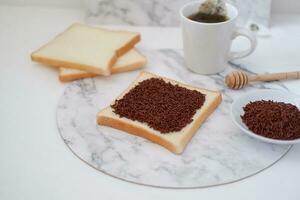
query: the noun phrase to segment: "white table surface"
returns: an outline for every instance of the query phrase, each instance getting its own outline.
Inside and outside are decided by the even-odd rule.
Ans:
[[[287,199],[292,200],[300,199],[299,187],[300,183],[300,145],[295,145],[289,153],[279,162],[267,170],[243,181],[232,184],[205,189],[187,190],[176,190],[160,189],[136,185],[121,181],[103,174],[88,166],[72,154],[61,139],[56,126],[55,112],[58,100],[67,85],[58,81],[57,72],[53,69],[32,63],[30,59],[30,53],[72,23],[83,21],[84,13],[78,10],[53,8],[5,6],[1,5],[0,13],[0,128],[0,199],[10,200],[21,199],[116,199],[235,199]],[[300,15],[275,15],[273,19],[272,34],[271,38],[260,38],[258,48],[255,54],[239,62],[251,67],[257,71],[268,72],[300,69],[300,58],[299,54],[300,38]],[[120,27],[140,31],[144,40],[138,46],[142,49],[181,48],[180,31],[176,28],[124,27]],[[299,81],[290,81],[285,85],[294,92],[300,94],[300,88]],[[242,48],[247,45],[241,40],[235,43],[235,48]]]

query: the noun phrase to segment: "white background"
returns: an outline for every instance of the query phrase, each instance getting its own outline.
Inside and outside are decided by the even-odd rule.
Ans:
[[[74,8],[82,8],[82,4],[83,6],[85,1],[94,1],[92,0],[0,0],[0,3],[4,4],[17,5],[31,5],[52,6],[63,7]],[[300,1],[296,0],[272,0],[272,8],[273,12],[277,13],[280,12],[300,12]]]
[[[165,199],[259,199],[280,199],[299,200],[300,196],[299,188],[300,182],[300,145],[295,145],[289,153],[279,162],[266,171],[245,180],[232,184],[211,188],[192,190],[171,190],[146,187],[127,183],[105,175],[88,166],[71,153],[59,136],[56,125],[55,116],[56,103],[67,85],[57,81],[57,72],[53,69],[32,63],[29,56],[32,51],[74,22],[83,20],[84,13],[80,10],[66,7],[80,8],[80,1],[65,0],[61,1],[56,0],[44,2],[35,0],[27,1],[11,1],[5,0],[4,2],[17,5],[22,4],[27,6],[4,6],[0,4],[0,137],[0,200],[71,199]],[[271,65],[284,66],[284,61],[292,61],[291,63],[300,66],[300,61],[296,54],[284,54],[284,52],[299,52],[300,40],[300,15],[292,15],[288,13],[274,16],[273,39],[259,41],[258,56],[249,61],[256,63],[267,63]],[[173,28],[165,29],[141,27],[135,29],[143,34],[143,41],[139,48],[179,48],[180,35],[178,30]],[[275,0],[275,11],[285,12],[288,10],[299,11],[299,1],[295,0]],[[266,53],[272,51],[279,56],[273,57]],[[40,4],[41,7],[31,7],[29,3]],[[151,40],[154,36],[159,39],[155,41]],[[41,6],[42,4],[51,5],[55,6]],[[289,2],[288,6],[282,3]],[[276,59],[281,55],[287,55]],[[262,56],[261,60],[256,59]],[[293,87],[296,93],[297,88]],[[159,37],[155,35],[159,33]]]

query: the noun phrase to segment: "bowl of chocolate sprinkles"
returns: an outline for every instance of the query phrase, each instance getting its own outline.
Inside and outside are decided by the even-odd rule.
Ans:
[[[233,102],[231,109],[231,116],[233,121],[242,131],[250,136],[265,142],[280,144],[291,144],[300,143],[300,111],[299,107],[300,97],[297,96],[285,91],[271,89],[267,89],[250,92],[240,97]]]

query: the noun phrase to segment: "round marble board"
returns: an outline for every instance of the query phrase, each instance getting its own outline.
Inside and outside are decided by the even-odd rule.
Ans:
[[[283,88],[280,84],[251,85],[243,90],[235,91],[227,89],[223,84],[224,76],[233,68],[229,67],[226,71],[220,74],[208,76],[197,75],[187,70],[184,66],[181,51],[169,50],[162,50],[158,51],[143,51],[149,61],[145,70],[199,87],[222,91],[223,99],[221,104],[215,111],[204,123],[197,132],[181,155],[175,155],[162,147],[144,139],[112,128],[97,125],[96,118],[98,111],[107,106],[136,78],[140,71],[131,72],[113,75],[109,77],[100,77],[72,82],[66,89],[57,106],[57,124],[62,137],[69,148],[80,158],[91,166],[109,175],[131,182],[152,186],[172,188],[193,188],[220,185],[240,180],[255,174],[272,165],[286,154],[291,146],[275,145],[260,142],[245,135],[232,123],[229,115],[230,105],[234,98],[246,91],[262,88]]]

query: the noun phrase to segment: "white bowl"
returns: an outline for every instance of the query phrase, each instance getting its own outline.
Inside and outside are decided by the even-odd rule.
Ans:
[[[264,89],[262,90],[258,90],[250,92],[247,93],[239,97],[232,103],[231,110],[231,117],[233,121],[243,132],[252,137],[265,142],[277,144],[291,144],[300,143],[300,139],[290,140],[284,140],[272,139],[261,136],[254,133],[250,130],[248,128],[242,121],[241,117],[240,116],[244,114],[244,112],[243,107],[251,101],[266,100],[271,100],[281,102],[290,103],[298,107],[299,108],[300,101],[300,97],[297,96],[290,93],[286,91],[277,90],[273,89]]]

